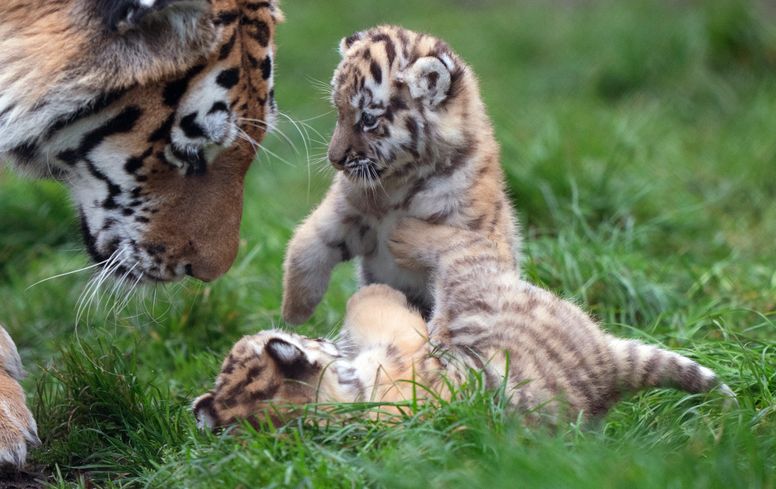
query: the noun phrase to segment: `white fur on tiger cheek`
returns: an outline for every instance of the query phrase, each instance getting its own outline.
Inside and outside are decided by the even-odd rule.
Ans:
[[[176,112],[176,123],[173,127],[171,134],[172,144],[181,150],[196,152],[201,146],[215,147],[217,151],[207,152],[208,162],[212,161],[218,154],[221,148],[230,146],[237,139],[237,122],[230,111],[216,110],[216,104],[222,104],[222,108],[229,110],[229,90],[220,85],[216,79],[224,72],[223,68],[210,71],[205,77],[198,81],[194,88],[187,93]],[[202,129],[203,135],[191,137],[186,134],[181,126],[182,120],[193,117],[193,124]]]
[[[264,123],[266,126],[266,132],[269,133],[275,130],[277,122],[278,110],[276,100],[269,95],[273,93],[274,85],[274,77],[276,69],[274,51],[272,47],[269,47],[267,51],[267,57],[269,58],[271,65],[271,70],[269,78],[267,81],[267,100],[264,115]]]
[[[30,82],[24,78],[12,82],[5,87],[5,92],[0,94],[0,113],[6,112],[0,120],[0,153],[9,151],[21,142],[28,141],[30,136],[40,133],[40,127],[48,127],[50,123],[63,115],[75,112],[78,108],[88,105],[91,101],[93,94],[82,90],[66,89],[59,94],[50,97],[45,107],[36,111],[17,103],[18,100],[24,100],[24,95],[27,91],[25,84]],[[4,53],[0,53],[0,65],[2,65]],[[0,86],[4,83],[0,77]],[[30,78],[34,78],[31,73]]]

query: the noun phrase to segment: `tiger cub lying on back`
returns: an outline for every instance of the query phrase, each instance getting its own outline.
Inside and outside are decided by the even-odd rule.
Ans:
[[[450,397],[449,386],[459,386],[468,380],[471,370],[481,372],[487,388],[495,389],[503,386],[512,406],[535,420],[546,414],[550,419],[602,416],[624,394],[651,387],[673,387],[697,394],[717,388],[734,402],[734,394],[712,371],[681,355],[634,340],[621,339],[608,334],[575,305],[521,280],[513,269],[502,262],[498,245],[478,233],[414,220],[403,221],[392,237],[390,248],[401,265],[432,271],[435,308],[428,327],[418,312],[410,306],[403,294],[382,284],[362,288],[349,302],[342,339],[336,344],[272,330],[242,339],[230,353],[212,391],[195,400],[193,408],[201,427],[218,427],[244,419],[259,424],[268,418],[275,423],[295,414],[304,403],[372,401],[389,403],[412,400],[414,395],[431,398],[429,393]]]
[[[361,283],[385,283],[405,293],[414,305],[427,314],[432,305],[427,273],[398,268],[387,248],[387,240],[398,219],[408,216],[474,231],[498,244],[500,260],[516,269],[516,253],[519,243],[515,217],[507,197],[497,144],[472,71],[442,40],[394,26],[380,26],[343,39],[339,47],[343,58],[333,76],[333,101],[339,116],[328,152],[328,158],[339,171],[325,199],[297,230],[290,243],[285,260],[283,318],[294,325],[308,319],[326,291],[332,269],[339,263],[361,256]]]

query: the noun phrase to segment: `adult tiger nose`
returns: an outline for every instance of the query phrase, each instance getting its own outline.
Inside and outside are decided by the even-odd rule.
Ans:
[[[190,251],[182,256],[180,260],[181,263],[186,263],[185,270],[186,274],[204,282],[209,282],[215,280],[225,274],[231,267],[236,257],[238,249],[239,238],[232,242],[226,243],[213,243],[202,240],[200,245],[195,244],[189,247]]]

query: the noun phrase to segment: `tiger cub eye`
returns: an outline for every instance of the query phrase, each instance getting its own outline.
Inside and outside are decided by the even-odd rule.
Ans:
[[[376,125],[378,121],[378,117],[372,114],[364,112],[361,118],[361,124],[364,129],[368,129],[372,128]]]

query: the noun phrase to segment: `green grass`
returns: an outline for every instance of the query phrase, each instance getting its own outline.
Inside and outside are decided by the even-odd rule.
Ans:
[[[0,316],[9,328],[32,375],[24,384],[32,398],[44,445],[32,458],[55,487],[506,487],[721,487],[776,488],[776,48],[773,9],[729,1],[683,2],[646,1],[538,2],[495,0],[417,1],[287,0],[287,23],[279,29],[278,94],[281,110],[327,135],[335,118],[316,82],[327,81],[335,64],[337,39],[365,26],[387,21],[429,31],[447,39],[476,70],[499,137],[515,204],[526,232],[526,276],[581,304],[614,333],[657,343],[691,356],[719,372],[739,396],[740,408],[724,412],[716,400],[659,389],[625,400],[597,426],[570,424],[551,432],[527,429],[492,396],[472,386],[454,400],[402,420],[398,426],[364,421],[307,420],[270,432],[242,431],[216,435],[198,433],[186,407],[191,399],[209,387],[225,352],[241,335],[280,324],[281,267],[284,245],[297,222],[318,202],[331,175],[308,165],[301,138],[289,123],[280,127],[300,148],[298,154],[273,135],[266,144],[280,159],[263,154],[249,174],[241,253],[231,273],[212,285],[188,283],[145,290],[121,312],[109,311],[116,300],[108,290],[87,320],[74,327],[77,302],[88,278],[87,271],[28,287],[41,279],[87,265],[65,192],[52,183],[24,181],[0,172]],[[339,328],[346,299],[356,289],[351,268],[341,267],[314,319],[300,331],[326,335]],[[324,154],[325,141],[309,138],[311,158]]]

